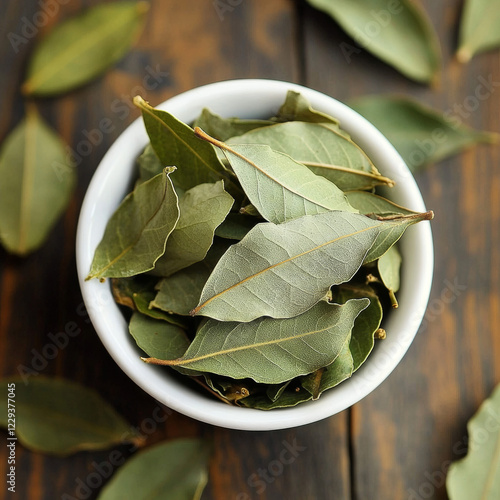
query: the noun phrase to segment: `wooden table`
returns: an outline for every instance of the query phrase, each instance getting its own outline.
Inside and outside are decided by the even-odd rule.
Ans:
[[[70,207],[42,249],[23,260],[0,251],[0,340],[1,370],[4,375],[17,374],[21,364],[30,367],[49,339],[47,335],[75,325],[81,332],[56,357],[38,370],[41,374],[67,377],[95,388],[135,425],[142,426],[153,414],[157,403],[128,379],[108,355],[84,313],[75,268],[75,233],[78,214],[86,188],[101,158],[119,134],[139,114],[129,102],[137,92],[154,104],[188,89],[214,81],[237,78],[269,78],[298,82],[343,100],[370,93],[389,92],[404,93],[443,110],[453,109],[468,125],[494,131],[500,131],[500,59],[497,51],[481,55],[464,67],[453,60],[461,0],[422,1],[440,35],[444,56],[442,85],[435,89],[415,84],[362,50],[347,60],[339,44],[353,42],[326,16],[294,0],[220,0],[227,8],[220,17],[212,1],[188,0],[153,0],[147,26],[136,48],[102,78],[62,97],[37,101],[43,116],[75,150],[106,116],[115,124],[78,164],[78,188]],[[427,206],[436,212],[433,228],[436,252],[434,285],[425,323],[403,361],[384,384],[351,409],[318,423],[286,431],[250,433],[210,427],[173,412],[164,423],[144,428],[150,443],[181,436],[204,436],[214,440],[215,450],[204,500],[237,500],[256,499],[315,500],[347,499],[360,500],[445,499],[444,472],[450,462],[463,456],[466,449],[466,422],[500,379],[500,175],[498,171],[500,148],[481,146],[427,169],[416,176]],[[65,459],[44,456],[18,448],[18,493],[9,495],[0,485],[0,497],[24,500],[97,498],[98,488],[87,496],[77,495],[77,482],[86,480],[97,464],[107,459],[110,451],[77,454]],[[27,58],[35,43],[33,39],[15,52],[6,38],[9,32],[19,33],[25,20],[34,18],[39,2],[2,1],[0,7],[1,38],[0,117],[1,140],[24,115],[19,89]],[[42,31],[99,0],[74,0],[63,5]],[[493,82],[489,95],[474,110],[466,111],[467,96],[473,96],[482,78]],[[277,466],[282,449],[295,444],[299,450],[293,463]],[[0,477],[6,475],[6,447],[0,446]]]

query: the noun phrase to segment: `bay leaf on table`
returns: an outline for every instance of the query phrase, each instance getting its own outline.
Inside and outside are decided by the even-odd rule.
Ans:
[[[469,61],[475,54],[500,46],[500,5],[497,0],[466,0],[463,8],[460,25],[459,38],[459,45],[457,53],[457,58],[460,62],[465,63]]]
[[[250,378],[258,383],[271,384],[278,384],[312,372],[331,363],[337,358],[350,334],[355,319],[359,313],[369,305],[369,299],[356,299],[339,306],[322,301],[301,315],[286,319],[260,318],[249,323],[227,322],[209,320],[202,325],[185,354],[177,360],[145,359],[146,362],[170,366],[177,366],[225,376],[235,379]]]
[[[162,173],[136,187],[133,192],[127,195],[108,222],[102,239],[95,252],[89,276],[85,279],[113,277],[129,277],[152,270],[156,262],[164,253],[167,239],[175,227],[179,218],[178,199],[169,176],[176,168],[166,168]]]
[[[103,449],[126,442],[133,442],[138,445],[142,444],[142,438],[134,432],[130,424],[93,390],[69,380],[39,376],[25,381],[20,378],[7,378],[0,381],[1,392],[0,399],[0,426],[8,428],[8,384],[15,384],[16,434],[22,445],[36,452],[65,456],[81,450],[92,450]]]
[[[456,462],[452,463],[448,471],[446,482],[446,489],[450,500],[470,500],[474,499],[493,500],[500,498],[500,479],[499,468],[500,430],[498,423],[498,417],[500,413],[500,386],[497,386],[490,397],[484,401],[477,412],[467,424],[469,449],[466,457]]]
[[[382,282],[388,291],[392,306],[396,308],[398,307],[398,302],[395,296],[395,292],[399,291],[400,283],[400,270],[402,259],[400,254],[396,246],[392,246],[385,254],[378,259],[377,264],[379,275]]]
[[[396,204],[389,200],[373,193],[365,191],[347,191],[345,194],[349,202],[354,208],[358,209],[360,213],[367,215],[374,214],[381,216],[388,215],[414,215],[418,213],[409,209]]]
[[[368,285],[353,283],[346,283],[332,288],[332,297],[331,302],[336,303],[343,304],[352,299],[367,298],[370,300],[370,305],[359,314],[356,319],[353,327],[349,344],[349,348],[352,358],[353,364],[352,371],[355,372],[366,360],[373,348],[375,342],[374,338],[376,333],[380,326],[383,316],[383,310],[379,299],[373,289]]]
[[[359,45],[409,78],[422,83],[431,83],[437,80],[441,63],[441,54],[439,40],[431,23],[424,9],[417,3],[411,0],[400,0],[396,3],[389,0],[338,0],[334,1],[326,0],[308,0],[309,4],[331,16]]]
[[[196,128],[195,133],[206,141],[218,147],[223,151],[237,176],[244,191],[250,201],[264,218],[272,222],[279,223],[292,220],[303,215],[315,214],[333,210],[355,211],[348,203],[342,191],[334,184],[322,177],[314,175],[307,167],[295,161],[288,155],[274,151],[266,145],[236,145],[230,146],[207,135],[200,129]]]
[[[467,126],[462,124],[459,118],[452,115],[450,110],[444,113],[422,105],[418,102],[407,97],[381,95],[365,97],[353,101],[348,104],[367,119],[385,135],[401,155],[411,171],[416,171],[420,168],[430,163],[437,162],[477,143],[493,143],[498,142],[498,136],[492,133],[474,130]]]
[[[229,245],[220,241],[216,240],[203,260],[168,277],[161,280],[158,284],[158,290],[156,295],[150,305],[171,314],[188,316],[191,310],[196,307],[200,299],[201,293],[204,286],[215,266]]]
[[[164,254],[156,263],[152,273],[156,275],[165,277],[204,259],[213,242],[215,229],[223,222],[233,206],[234,200],[224,189],[223,181],[201,184],[188,190],[179,199],[180,216],[176,226],[168,239]]]
[[[68,91],[85,83],[96,77],[124,56],[135,42],[142,31],[150,4],[142,1],[119,1],[95,6],[72,18],[57,25],[37,44],[28,64],[27,78],[22,87],[23,94],[44,96],[53,95]]]
[[[313,400],[317,400],[323,392],[336,386],[345,380],[351,377],[354,368],[353,359],[350,349],[350,340],[351,336],[348,336],[338,356],[331,364],[316,371],[302,378],[301,383],[302,387],[311,394]]]
[[[182,122],[166,111],[156,109],[151,106],[138,95],[134,99],[134,104],[141,110],[145,126],[153,149],[161,162],[165,165],[172,165],[177,167],[175,186],[187,190],[200,184],[207,183],[212,183],[226,177],[226,173],[224,167],[220,161],[214,148],[208,143],[197,138],[190,127]]]
[[[238,243],[231,246],[218,262],[203,289],[199,303],[191,314],[207,316],[223,321],[251,321],[261,316],[280,318],[292,317],[305,312],[325,296],[332,285],[350,280],[360,267],[369,249],[377,238],[382,223],[361,215],[347,212],[333,211],[320,214],[305,216],[283,224],[262,223],[257,225]]]
[[[208,479],[208,467],[210,456],[210,447],[204,440],[193,438],[183,438],[160,443],[141,451],[129,459],[119,469],[105,486],[99,496],[97,500],[122,500],[126,499],[141,500],[200,500]]]
[[[149,356],[164,359],[175,359],[182,356],[186,351],[190,343],[183,328],[164,321],[147,316],[139,312],[135,312],[132,316],[129,325],[129,331],[139,347]]]
[[[286,122],[257,129],[228,140],[227,144],[237,146],[244,144],[254,144],[267,145],[274,151],[289,155],[295,161],[306,165],[313,173],[325,177],[343,191],[349,190],[370,189],[379,185],[393,186],[395,182],[381,175],[362,149],[349,138],[341,134],[338,130],[328,127],[323,124],[302,122]]]
[[[285,101],[279,110],[277,116],[272,120],[280,122],[299,121],[313,123],[328,123],[336,127],[339,125],[339,121],[335,118],[329,115],[314,109],[306,98],[298,92],[289,90],[286,95]]]
[[[199,116],[195,121],[192,128],[199,127],[209,135],[221,141],[225,141],[232,137],[241,135],[251,130],[268,125],[273,122],[269,120],[246,119],[234,118],[224,118],[212,112],[208,109],[204,108]]]
[[[51,230],[66,208],[70,200],[76,184],[76,168],[68,161],[64,144],[54,131],[45,124],[33,106],[28,104],[26,118],[7,136],[0,150],[0,175],[2,180],[0,184],[0,241],[7,251],[23,256],[37,249],[43,244]]]

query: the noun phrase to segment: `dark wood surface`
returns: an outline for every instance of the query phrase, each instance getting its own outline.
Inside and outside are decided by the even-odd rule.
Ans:
[[[440,35],[444,58],[442,82],[438,89],[417,85],[362,50],[348,61],[341,49],[341,43],[354,43],[326,16],[294,0],[221,0],[228,8],[221,20],[211,0],[153,0],[148,24],[136,47],[103,77],[76,91],[57,98],[36,101],[42,115],[74,149],[105,116],[115,125],[78,165],[78,188],[70,207],[42,249],[23,260],[0,251],[0,351],[2,375],[16,375],[21,365],[30,367],[50,337],[74,322],[81,331],[58,356],[39,369],[39,373],[68,377],[95,388],[135,425],[144,427],[149,443],[180,436],[203,436],[213,439],[215,451],[203,500],[283,499],[288,500],[386,500],[445,499],[444,472],[450,461],[462,457],[466,448],[466,422],[500,379],[500,198],[499,147],[478,147],[419,173],[416,177],[428,207],[434,210],[435,274],[430,306],[422,327],[404,360],[377,390],[349,410],[318,423],[286,431],[253,433],[227,430],[204,425],[174,412],[154,427],[146,425],[158,404],[129,380],[107,354],[84,313],[76,275],[74,242],[78,213],[87,186],[100,159],[119,134],[139,113],[129,106],[131,97],[139,92],[154,105],[184,90],[215,81],[236,78],[271,78],[301,83],[344,101],[365,94],[384,92],[404,93],[443,110],[455,109],[464,122],[478,128],[500,132],[500,59],[497,51],[478,56],[464,67],[453,60],[461,0],[422,1]],[[0,498],[43,500],[66,498],[97,498],[98,487],[87,496],[78,496],[77,481],[85,481],[94,469],[93,462],[106,461],[112,450],[79,454],[63,459],[43,456],[18,447],[18,492],[8,495],[5,485],[0,485]],[[31,19],[40,8],[38,2],[5,0],[0,3],[0,141],[24,115],[19,89],[26,62],[36,42],[33,38],[15,52],[6,35],[20,32],[25,18]],[[257,477],[279,457],[285,442],[306,448],[276,476]],[[98,4],[100,0],[75,0],[65,3],[40,33],[86,6]],[[481,78],[495,82],[489,96],[470,111],[472,100]],[[145,89],[143,80],[150,67],[160,75],[156,88]],[[0,446],[0,478],[6,475],[6,447]],[[125,446],[117,449],[126,456],[130,453]]]

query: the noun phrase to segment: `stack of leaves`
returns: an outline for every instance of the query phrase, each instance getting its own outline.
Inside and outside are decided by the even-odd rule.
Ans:
[[[87,278],[111,279],[116,302],[132,310],[129,329],[138,346],[147,354],[146,362],[169,366],[204,386],[225,402],[263,409],[291,406],[319,397],[321,393],[350,377],[364,362],[374,346],[375,339],[386,337],[381,327],[384,302],[397,306],[401,257],[395,245],[408,226],[433,217],[432,212],[415,213],[373,193],[377,186],[394,186],[394,182],[382,174],[333,117],[314,110],[300,94],[290,91],[277,115],[267,120],[224,119],[204,109],[192,128],[166,112],[152,108],[138,96],[134,102],[141,110],[151,142],[138,160],[139,175],[134,190],[123,201],[109,221]]]

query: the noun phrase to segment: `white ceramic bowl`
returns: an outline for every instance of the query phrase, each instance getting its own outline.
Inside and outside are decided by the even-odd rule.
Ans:
[[[431,230],[428,221],[409,228],[401,241],[401,250],[404,257],[401,280],[402,286],[398,294],[400,308],[391,312],[384,325],[388,333],[387,339],[378,343],[365,364],[348,380],[323,394],[319,400],[301,404],[292,408],[265,411],[229,406],[209,396],[194,391],[172,377],[166,368],[146,364],[139,359],[140,351],[128,332],[126,320],[113,300],[109,284],[94,280],[85,282],[95,250],[102,237],[108,220],[131,186],[136,158],[148,142],[148,138],[140,117],[124,131],[105,155],[90,184],[81,211],[78,227],[76,247],[79,280],[85,303],[92,322],[105,347],[124,372],[149,394],[168,407],[198,420],[222,427],[246,430],[269,430],[289,428],[318,421],[346,409],[374,390],[396,367],[412,342],[422,320],[430,293],[433,270],[433,251]],[[383,135],[361,116],[340,102],[316,91],[291,83],[267,80],[235,80],[211,84],[185,92],[159,105],[159,109],[167,110],[185,122],[192,122],[204,106],[225,117],[264,118],[275,115],[289,89],[302,93],[315,108],[338,118],[342,126],[367,153],[383,174],[396,180],[397,184],[389,194],[393,201],[418,211],[426,211],[419,189],[403,160]]]

